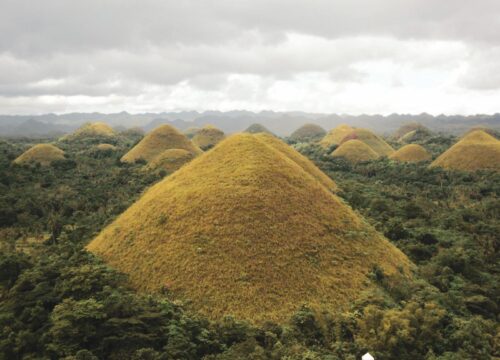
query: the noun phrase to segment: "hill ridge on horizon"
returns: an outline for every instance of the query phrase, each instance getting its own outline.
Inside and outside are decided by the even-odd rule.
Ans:
[[[343,114],[310,113],[297,111],[293,112],[262,111],[254,112],[243,110],[223,111],[190,111],[153,113],[149,112],[134,114],[123,112],[106,114],[102,113],[81,113],[26,115],[0,115],[0,136],[33,136],[70,133],[87,121],[103,121],[112,126],[122,126],[129,127],[138,126],[148,131],[161,124],[169,124],[182,131],[194,126],[201,127],[207,124],[212,124],[228,134],[242,131],[253,123],[260,123],[274,133],[280,136],[288,136],[302,125],[313,122],[328,131],[340,124],[345,123],[355,127],[365,127],[379,134],[389,134],[395,132],[400,126],[410,122],[418,122],[436,132],[446,132],[458,135],[475,126],[485,126],[500,130],[500,113],[491,114],[461,115],[440,115],[434,116],[426,113],[416,114],[392,114],[388,115],[372,114],[351,115]]]

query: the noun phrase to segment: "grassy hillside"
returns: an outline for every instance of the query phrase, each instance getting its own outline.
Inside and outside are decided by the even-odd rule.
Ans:
[[[408,274],[410,263],[405,256],[358,216],[344,203],[299,165],[260,137],[249,135],[234,135],[150,189],[113,223],[101,232],[88,246],[89,250],[102,257],[113,266],[128,274],[134,287],[143,291],[155,291],[168,290],[175,298],[189,301],[193,308],[213,319],[220,319],[228,313],[257,324],[271,320],[282,322],[305,304],[315,309],[332,309],[346,306],[371,286],[366,276],[376,265],[388,276],[401,276],[399,268]]]

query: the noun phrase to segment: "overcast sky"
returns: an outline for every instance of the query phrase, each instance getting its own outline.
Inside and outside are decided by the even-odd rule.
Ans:
[[[500,112],[500,0],[494,0],[212,0],[0,0],[0,114],[21,114],[55,112],[144,112],[148,111],[262,109],[356,114],[363,113],[489,113]]]

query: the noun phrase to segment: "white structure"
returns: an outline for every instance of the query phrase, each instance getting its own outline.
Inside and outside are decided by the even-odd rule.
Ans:
[[[362,360],[375,360],[373,356],[369,353],[367,353],[362,356]]]

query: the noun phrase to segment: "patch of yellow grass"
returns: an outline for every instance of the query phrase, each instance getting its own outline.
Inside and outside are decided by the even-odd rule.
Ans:
[[[38,163],[43,166],[49,166],[53,161],[65,159],[64,155],[64,151],[55,146],[51,144],[37,144],[26,151],[18,157],[13,161],[16,164],[33,164]]]
[[[271,131],[270,131],[264,126],[258,123],[255,123],[251,125],[245,130],[243,131],[246,133],[254,134],[261,133],[266,133],[274,135]]]
[[[499,131],[483,126],[477,126],[473,127],[466,132],[464,133],[463,137],[464,137],[478,130],[481,130],[486,133],[492,136],[497,139],[499,138]]]
[[[417,144],[410,144],[402,147],[388,157],[391,159],[403,162],[420,162],[430,160],[432,156],[425,148]]]
[[[342,124],[329,131],[325,136],[320,142],[320,145],[326,149],[329,148],[334,145],[339,145],[343,138],[349,134],[355,129],[350,126],[345,124]]]
[[[352,139],[341,144],[336,150],[331,153],[332,157],[342,157],[350,162],[355,163],[378,159],[379,155],[365,143],[361,141],[356,139]]]
[[[246,134],[238,134],[230,137],[149,189],[141,198],[100,233],[88,246],[88,250],[103,258],[113,266],[129,275],[130,281],[140,291],[153,292],[167,289],[174,299],[187,300],[191,307],[213,319],[219,319],[228,314],[257,323],[268,321],[283,322],[303,304],[316,309],[338,310],[355,300],[361,291],[370,287],[366,275],[375,264],[390,276],[398,276],[400,268],[407,274],[411,265],[409,259],[395,247],[301,166],[271,144],[267,138]]]
[[[65,136],[61,139],[62,141],[67,140],[73,140],[91,137],[99,137],[97,136],[106,137],[116,137],[116,132],[108,124],[101,122],[89,122],[84,124],[72,134]]]
[[[117,147],[111,144],[103,143],[102,144],[98,144],[96,147],[97,150],[102,151],[114,151],[118,148]]]
[[[403,124],[394,134],[394,138],[396,139],[400,139],[404,136],[411,132],[419,130],[422,130],[426,132],[430,132],[426,127],[421,124],[417,122],[410,122],[412,123]]]
[[[315,124],[305,124],[293,132],[290,136],[291,139],[297,141],[306,141],[318,139],[322,138],[326,135],[326,131],[320,126]]]
[[[491,170],[500,171],[500,141],[496,139],[492,136],[481,130],[477,130],[470,133],[463,138],[438,157],[435,161],[430,164],[430,167],[440,167],[451,170],[473,171],[480,170]]]
[[[201,150],[190,141],[186,136],[182,134],[173,127],[169,125],[161,125],[146,135],[143,139],[121,158],[121,162],[127,162],[132,163],[140,159],[144,159],[147,163],[164,151],[170,149],[184,149],[195,155],[201,153]]]
[[[183,132],[189,139],[191,139],[195,136],[197,132],[201,130],[201,128],[197,127],[190,127]]]
[[[224,132],[213,126],[208,125],[198,130],[192,139],[192,142],[200,148],[205,151],[211,148],[221,141],[225,137]]]
[[[152,159],[146,166],[146,170],[164,170],[170,173],[175,171],[179,169],[179,168],[193,159],[195,155],[187,150],[181,149],[169,149],[164,151],[157,156]]]
[[[293,161],[309,174],[322,184],[330,191],[334,192],[338,191],[338,187],[335,182],[318,168],[306,157],[279,139],[272,135],[267,133],[259,133],[254,136],[267,145],[272,147]]]
[[[358,139],[366,144],[380,156],[388,156],[392,154],[394,150],[390,145],[381,138],[369,130],[367,129],[357,128],[344,137],[340,143],[341,144],[349,140],[354,139]]]

